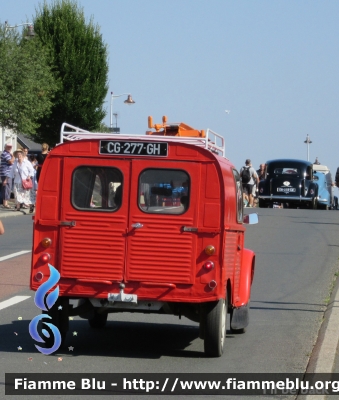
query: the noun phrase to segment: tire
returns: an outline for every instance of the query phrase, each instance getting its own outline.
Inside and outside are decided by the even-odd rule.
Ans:
[[[206,355],[210,357],[219,357],[223,354],[226,335],[227,305],[227,300],[221,298],[220,300],[211,304],[208,309],[206,315],[205,335],[204,342],[204,350]]]
[[[266,208],[267,206],[264,200],[259,198],[258,200],[258,204],[259,208]]]
[[[69,327],[69,316],[68,312],[69,304],[69,299],[64,297],[59,297],[57,301],[49,311],[42,311],[42,314],[46,314],[50,316],[51,320],[45,321],[51,323],[57,327],[60,333],[61,337],[61,343],[59,348],[64,347],[64,343],[66,338]],[[46,347],[52,347],[54,344],[54,337],[49,327],[44,326],[44,328],[50,335],[50,337],[45,339]],[[61,309],[58,308],[61,306]]]
[[[96,311],[93,317],[89,319],[88,318],[89,325],[93,328],[101,328],[105,327],[107,321],[108,313],[106,312],[100,313]]]

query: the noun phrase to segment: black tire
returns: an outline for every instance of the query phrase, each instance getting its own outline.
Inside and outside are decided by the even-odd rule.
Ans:
[[[209,305],[206,315],[205,335],[204,342],[204,350],[206,355],[210,357],[219,357],[223,354],[226,335],[227,307],[227,300],[221,298],[220,300]]]
[[[59,297],[56,302],[53,306],[49,311],[42,311],[42,314],[47,314],[52,318],[45,321],[46,322],[51,323],[57,327],[60,333],[61,337],[61,343],[59,348],[63,348],[69,327],[69,299],[64,297]],[[45,339],[46,347],[48,348],[54,346],[54,337],[49,327],[44,326],[44,328],[50,335],[50,337]],[[62,307],[59,309],[60,305]]]
[[[92,318],[88,319],[89,325],[93,328],[101,328],[105,327],[107,321],[108,313],[106,312],[100,313],[96,311],[95,311],[94,315]]]
[[[258,200],[258,204],[259,208],[266,208],[267,206],[267,205],[264,200],[259,198]]]

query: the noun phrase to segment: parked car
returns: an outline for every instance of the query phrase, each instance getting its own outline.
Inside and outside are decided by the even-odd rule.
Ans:
[[[328,167],[324,165],[320,164],[314,164],[313,167],[314,172],[318,173],[322,173],[325,175],[326,185],[327,189],[330,194],[330,204],[329,208],[332,209],[338,209],[338,197],[333,195],[335,194],[333,192],[334,188],[334,184],[333,182],[331,173]]]
[[[328,174],[324,174],[323,172],[318,171],[314,171],[313,179],[318,185],[318,209],[326,209],[324,210],[333,209],[337,209],[338,205],[338,200],[336,196],[333,196],[333,191],[332,184],[328,180]]]
[[[273,208],[274,203],[279,203],[286,207],[292,208],[295,207],[301,207],[317,209],[318,185],[313,179],[313,164],[308,161],[293,159],[274,159],[266,162],[265,179],[260,181],[258,193],[260,208],[267,207]]]
[[[318,203],[317,205],[318,209],[323,209],[327,210],[330,209],[331,205],[331,195],[328,189],[325,174],[315,171],[313,177],[315,182],[317,182],[318,186]]]

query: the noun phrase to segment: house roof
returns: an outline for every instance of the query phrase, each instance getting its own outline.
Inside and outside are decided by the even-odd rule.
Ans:
[[[28,150],[41,150],[41,144],[36,143],[22,134],[17,134],[17,141],[19,145],[23,147],[28,148]]]

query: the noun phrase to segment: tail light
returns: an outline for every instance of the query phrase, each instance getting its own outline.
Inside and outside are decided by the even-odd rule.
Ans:
[[[214,264],[213,261],[206,261],[203,266],[204,267],[206,271],[210,271],[214,268]]]
[[[213,245],[209,245],[207,246],[206,246],[205,250],[204,250],[207,255],[211,255],[215,254],[215,247]]]
[[[35,275],[35,279],[38,281],[41,281],[43,279],[44,275],[43,273],[39,271],[39,273],[38,271]]]
[[[51,246],[52,244],[52,240],[49,238],[47,237],[41,240],[41,245],[45,248],[47,248]]]
[[[213,281],[210,281],[208,285],[210,288],[210,289],[214,290],[217,286],[217,282],[215,280],[211,280]]]
[[[51,258],[50,254],[46,253],[43,253],[40,257],[41,261],[43,261],[45,263],[49,261],[50,261]]]

